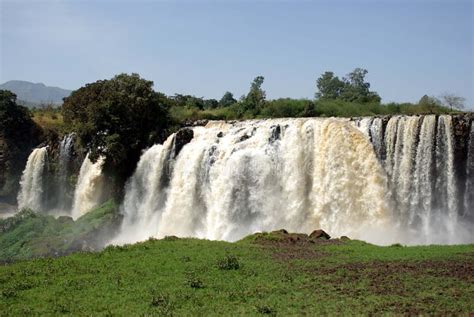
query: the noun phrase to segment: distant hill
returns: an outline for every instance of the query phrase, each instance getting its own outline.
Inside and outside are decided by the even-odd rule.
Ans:
[[[72,91],[56,87],[51,87],[46,85],[42,83],[34,83],[26,81],[12,80],[0,85],[0,89],[5,90],[9,90],[17,95],[18,102],[26,106],[31,107],[41,104],[49,103],[60,104],[63,102],[62,98],[69,96]]]

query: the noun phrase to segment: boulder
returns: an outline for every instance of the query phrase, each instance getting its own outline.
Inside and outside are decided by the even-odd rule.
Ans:
[[[74,222],[73,218],[72,218],[68,216],[59,216],[57,219],[59,223],[64,224],[68,223],[72,223]]]
[[[281,230],[276,230],[271,232],[271,233],[282,234],[286,234],[284,235],[288,234],[288,231],[284,229],[279,229]]]
[[[193,139],[194,135],[194,133],[192,129],[186,128],[182,128],[176,133],[175,140],[175,154],[174,152],[175,157],[177,156],[183,147]]]
[[[316,229],[318,230],[314,230],[309,236],[310,239],[324,239],[329,240],[331,238],[329,234],[328,234],[324,231],[321,229]]]

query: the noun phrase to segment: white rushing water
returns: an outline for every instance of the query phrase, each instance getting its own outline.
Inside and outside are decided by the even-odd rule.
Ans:
[[[194,137],[189,144],[185,145],[176,159],[167,159],[174,150],[173,135],[162,145],[154,146],[144,153],[134,175],[126,188],[126,195],[122,209],[125,216],[122,233],[115,243],[143,240],[151,236],[160,237],[167,235],[191,236],[212,239],[235,240],[257,231],[285,228],[291,231],[306,232],[322,227],[334,234],[346,234],[368,239],[376,232],[365,229],[376,227],[383,232],[388,220],[387,193],[385,173],[373,150],[370,141],[346,119],[280,119],[276,120],[256,120],[230,124],[219,122],[209,123],[207,127],[194,127]],[[163,164],[173,164],[173,169],[165,168]],[[170,176],[169,185],[161,180]],[[165,171],[171,171],[171,175],[164,175]]]
[[[169,235],[233,241],[252,233],[284,228],[290,231],[308,233],[321,227],[333,236],[346,235],[378,244],[401,243],[413,244],[448,243],[474,243],[474,128],[471,121],[470,137],[455,140],[453,116],[395,116],[388,118],[360,118],[355,120],[328,118],[273,119],[232,122],[211,121],[204,127],[192,127],[193,138],[183,148],[180,135],[173,134],[162,144],[157,144],[144,151],[133,175],[126,185],[124,199],[120,209],[124,217],[120,233],[111,243],[130,243],[154,237],[160,238]],[[81,167],[73,198],[72,209],[66,210],[76,219],[104,201],[105,180],[102,172],[103,158],[92,164],[87,154]],[[44,192],[44,175],[47,159],[47,148],[32,151],[23,174],[18,201],[20,207],[44,212],[46,199],[51,195]],[[66,181],[73,136],[66,136],[60,144],[59,167],[59,181]],[[460,148],[459,141],[466,142]]]
[[[74,194],[73,205],[71,215],[75,220],[87,212],[96,207],[103,201],[104,179],[102,172],[103,159],[101,157],[93,164],[89,158],[89,154],[87,154],[81,166],[79,175]]]
[[[75,135],[72,133],[65,136],[61,141],[59,145],[59,169],[57,187],[58,187],[57,208],[62,211],[68,210],[71,203],[67,196],[68,179],[69,173],[69,167],[71,159],[72,152],[74,140]]]
[[[467,217],[470,211],[471,213],[470,217],[474,217],[474,123],[471,122],[470,132],[467,153],[468,153],[467,157],[466,172],[465,193],[464,200],[464,213]]]
[[[35,211],[42,211],[43,207],[43,192],[44,188],[43,179],[47,157],[47,147],[34,149],[28,158],[27,163],[22,175],[20,183],[20,191],[18,197],[18,209],[29,208]]]
[[[454,173],[454,142],[451,116],[393,116],[384,124],[381,118],[362,118],[352,122],[346,119],[289,119],[255,120],[233,123],[211,122],[205,127],[193,127],[194,137],[175,158],[174,134],[162,145],[156,145],[144,152],[134,175],[127,185],[125,199],[121,209],[125,217],[120,235],[112,243],[128,243],[155,237],[174,235],[233,241],[251,233],[285,228],[290,231],[305,232],[321,227],[334,236],[345,235],[381,244],[398,242],[414,244],[424,243],[460,243],[473,241],[472,230],[458,219],[458,186]],[[465,205],[471,204],[466,187]]]

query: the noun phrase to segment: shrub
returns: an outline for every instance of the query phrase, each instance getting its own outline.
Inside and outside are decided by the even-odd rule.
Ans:
[[[171,315],[173,308],[173,303],[171,300],[169,295],[165,293],[159,292],[157,290],[153,289],[151,291],[151,301],[150,305],[154,308],[158,309],[160,315],[168,316]]]
[[[240,268],[241,266],[241,264],[239,262],[237,257],[233,255],[227,255],[222,259],[218,260],[218,262],[217,264],[219,269],[224,270],[236,270]]]
[[[276,310],[271,307],[267,305],[260,305],[256,307],[258,313],[263,314],[267,314],[272,316],[276,316]]]
[[[199,289],[204,288],[204,284],[202,280],[197,276],[193,273],[188,273],[186,277],[185,285],[195,289]]]

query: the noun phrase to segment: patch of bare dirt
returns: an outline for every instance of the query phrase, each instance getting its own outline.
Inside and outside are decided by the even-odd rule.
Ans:
[[[328,254],[322,249],[314,247],[327,245],[338,244],[344,243],[337,239],[328,239],[329,236],[321,230],[318,230],[323,232],[321,233],[309,235],[298,233],[288,233],[285,229],[280,230],[265,234],[257,234],[254,241],[258,244],[268,249],[277,260],[286,261],[297,259],[313,259],[322,257]]]
[[[305,270],[309,274],[321,275],[329,277],[329,282],[333,285],[340,285],[355,284],[363,280],[369,281],[367,287],[370,292],[377,295],[389,295],[410,296],[412,290],[403,287],[405,277],[410,276],[415,279],[422,279],[428,276],[439,278],[451,278],[474,283],[474,261],[469,259],[451,260],[430,260],[414,262],[390,261],[392,262],[378,261],[363,263],[352,263],[331,267],[318,267],[306,268]],[[341,288],[339,292],[349,295],[353,295],[353,289],[347,288]]]

